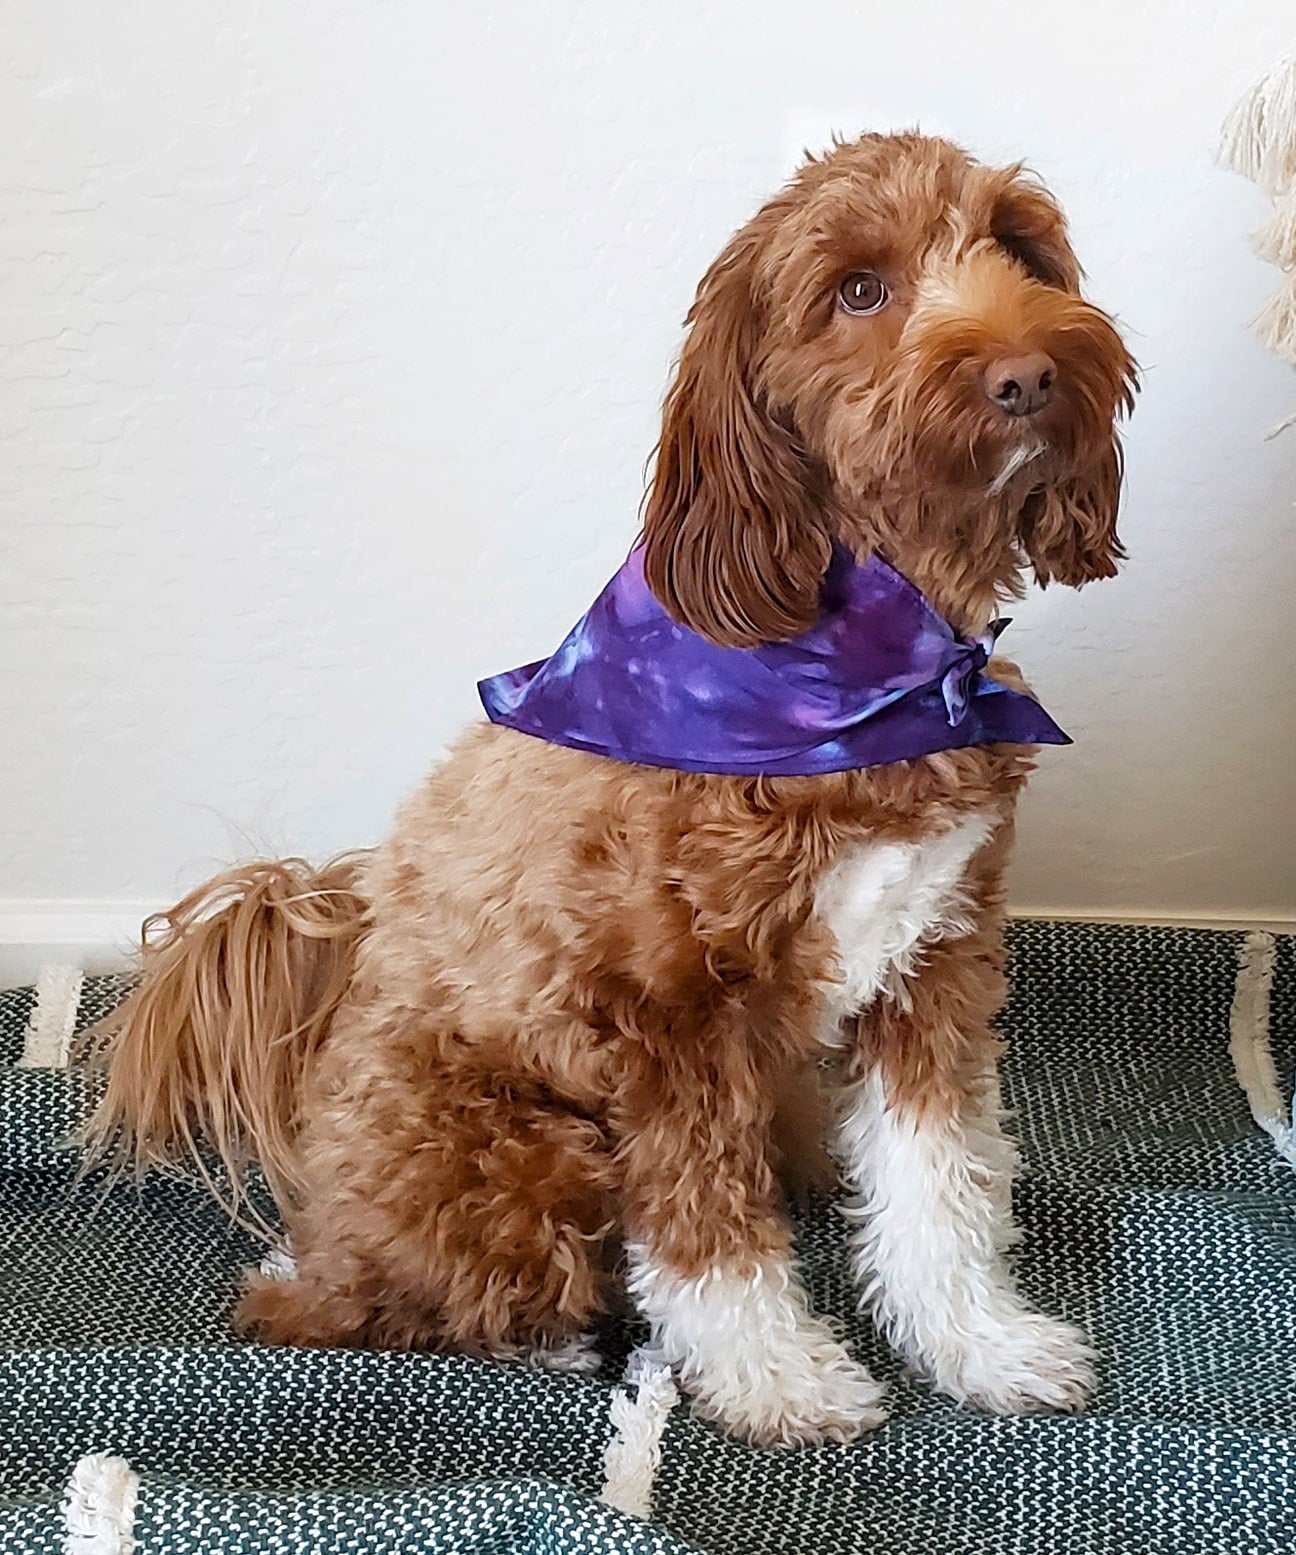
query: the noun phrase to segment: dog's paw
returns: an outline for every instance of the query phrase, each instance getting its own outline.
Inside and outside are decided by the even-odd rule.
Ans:
[[[997,1325],[977,1328],[949,1340],[927,1369],[938,1389],[956,1400],[996,1414],[1017,1415],[1043,1412],[1074,1412],[1082,1408],[1095,1387],[1094,1354],[1082,1332],[1074,1326],[1036,1313],[1021,1310]]]
[[[644,1316],[649,1319],[661,1357],[675,1370],[698,1411],[738,1436],[759,1445],[800,1445],[849,1440],[884,1421],[883,1390],[867,1369],[853,1360],[828,1323],[813,1312],[790,1259],[773,1257],[740,1274],[714,1267],[696,1278],[682,1278],[652,1262],[643,1246],[630,1243],[628,1286]]]
[[[758,1363],[724,1376],[696,1377],[691,1388],[700,1411],[743,1439],[760,1446],[800,1446],[849,1441],[883,1424],[888,1417],[884,1387],[824,1329],[811,1343],[767,1355],[765,1364]]]

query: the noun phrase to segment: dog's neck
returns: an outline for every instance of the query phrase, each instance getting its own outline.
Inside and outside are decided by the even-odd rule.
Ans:
[[[913,583],[960,634],[977,635],[986,630],[1004,601],[1021,596],[1023,559],[1016,538],[1016,515],[1022,500],[1021,492],[917,495],[875,491],[838,520],[838,535],[862,559],[875,550]]]

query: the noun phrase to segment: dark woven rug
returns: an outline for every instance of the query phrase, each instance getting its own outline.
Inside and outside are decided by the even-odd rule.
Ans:
[[[844,1274],[841,1222],[828,1207],[804,1221],[800,1244],[816,1303],[843,1319],[853,1347],[894,1386],[892,1423],[854,1446],[783,1452],[750,1450],[676,1408],[666,1418],[650,1522],[599,1505],[612,1402],[634,1334],[609,1333],[603,1374],[582,1378],[445,1358],[258,1348],[233,1339],[227,1318],[240,1271],[265,1251],[225,1223],[199,1189],[162,1178],[109,1193],[73,1182],[73,1158],[60,1146],[81,1112],[76,1080],[61,1071],[17,1067],[36,1002],[31,989],[0,995],[0,1552],[258,1552],[638,1555],[691,1549],[715,1555],[1044,1555],[1261,1555],[1296,1552],[1296,1173],[1254,1123],[1228,1054],[1240,935],[1031,923],[1014,931],[1015,995],[1003,1023],[1012,1045],[1004,1081],[1026,1160],[1016,1199],[1026,1238],[1018,1260],[1022,1284],[1044,1307],[1085,1324],[1101,1352],[1101,1392],[1083,1418],[990,1419],[952,1405],[906,1377],[853,1308]],[[1276,1061],[1288,1098],[1296,1039],[1296,940],[1280,937],[1269,1015]],[[89,980],[80,994],[78,1024],[94,1019],[121,993],[111,980]],[[135,1502],[114,1520],[94,1486],[126,1474]],[[86,1466],[93,1453],[124,1461]]]

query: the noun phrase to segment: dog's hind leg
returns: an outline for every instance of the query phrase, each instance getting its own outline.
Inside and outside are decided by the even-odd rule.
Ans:
[[[412,1029],[399,1041],[379,1039],[357,1051],[345,1030],[342,1051],[331,1051],[321,1100],[303,1144],[304,1198],[289,1223],[298,1275],[287,1282],[253,1277],[239,1309],[241,1323],[268,1341],[384,1348],[440,1348],[509,1358],[535,1356],[555,1366],[587,1367],[580,1339],[603,1305],[604,1245],[612,1230],[613,1165],[599,1125],[564,1109],[535,1084],[474,1068],[449,1066],[426,1058],[434,1044]]]

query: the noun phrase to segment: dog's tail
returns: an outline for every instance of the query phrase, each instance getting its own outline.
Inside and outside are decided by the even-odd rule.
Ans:
[[[351,980],[355,951],[366,924],[368,905],[360,887],[364,853],[342,855],[317,870],[301,859],[250,863],[218,876],[142,926],[142,980],[123,1005],[88,1033],[82,1061],[105,1072],[102,1094],[82,1134],[88,1163],[142,1172],[183,1162],[194,1165],[230,1213],[246,1223],[245,1168],[256,1160],[277,1203],[287,1204],[300,1186],[294,1156],[304,1080]],[[213,1154],[225,1171],[219,1184],[208,1166]],[[253,1207],[251,1221],[265,1225]]]

